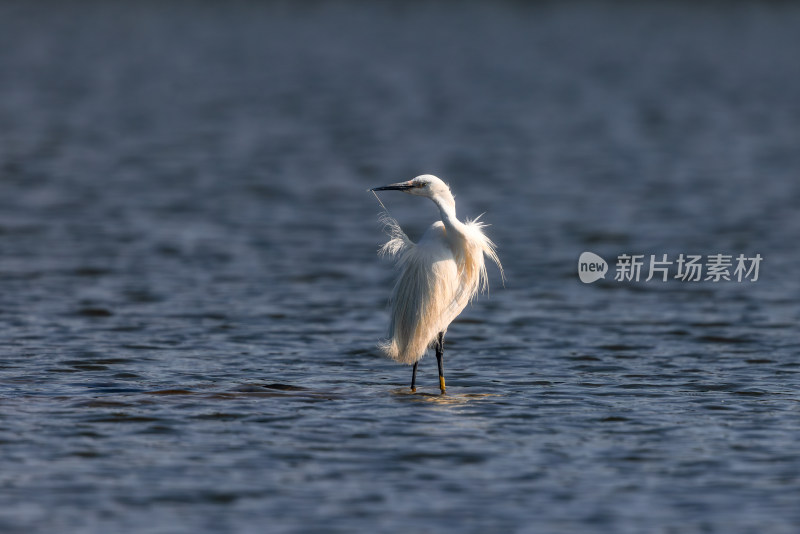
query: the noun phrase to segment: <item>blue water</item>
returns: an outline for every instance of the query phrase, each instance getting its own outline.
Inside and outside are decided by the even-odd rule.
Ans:
[[[0,11],[0,532],[425,532],[794,533],[800,531],[800,437],[797,238],[800,227],[800,8],[789,2],[643,6],[625,3],[327,4],[8,2]],[[377,200],[365,190],[427,172],[438,174],[452,185],[461,218],[485,213],[508,279],[490,268],[491,294],[476,300],[450,328],[446,342],[447,396],[438,395],[435,358],[421,361],[416,395],[409,392],[410,368],[382,359],[375,347],[387,324],[386,305],[395,271],[375,254],[382,241]],[[617,255],[762,255],[758,281],[613,281]],[[430,201],[387,192],[380,198],[415,239],[438,215]],[[577,257],[592,250],[612,263],[606,279],[587,286],[577,279]]]

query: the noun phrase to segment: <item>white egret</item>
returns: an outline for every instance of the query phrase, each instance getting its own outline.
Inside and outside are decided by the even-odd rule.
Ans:
[[[375,191],[395,190],[430,198],[439,209],[441,220],[433,223],[416,244],[411,241],[393,218],[384,212],[381,219],[391,239],[379,249],[382,255],[387,254],[396,258],[400,273],[392,293],[388,338],[379,345],[385,355],[398,362],[413,365],[411,390],[415,391],[417,364],[430,346],[435,349],[438,367],[440,391],[445,394],[445,382],[443,370],[443,342],[447,328],[479,291],[488,287],[484,255],[496,263],[503,277],[503,271],[493,243],[483,232],[484,224],[477,219],[462,222],[457,219],[454,198],[447,184],[433,175],[421,175],[411,180],[371,189]]]

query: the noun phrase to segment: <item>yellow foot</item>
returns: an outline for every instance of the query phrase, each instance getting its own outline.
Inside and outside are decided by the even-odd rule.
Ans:
[[[411,387],[410,389],[412,393],[415,393],[416,391],[416,387]]]
[[[440,376],[439,378],[440,388],[442,394],[445,394],[446,390],[445,381],[444,377]]]

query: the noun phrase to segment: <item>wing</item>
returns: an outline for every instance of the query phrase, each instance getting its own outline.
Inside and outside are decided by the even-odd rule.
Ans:
[[[458,267],[452,252],[445,239],[444,225],[438,221],[426,233],[417,245],[406,239],[397,258],[397,262],[401,272],[393,290],[391,301],[391,316],[388,339],[379,345],[387,356],[399,362],[409,364],[419,360],[438,333],[446,329],[453,316],[461,310],[453,311],[459,287]]]
[[[391,317],[388,338],[378,346],[389,358],[402,363],[410,364],[420,359],[439,332],[445,331],[450,323],[479,291],[488,287],[484,255],[496,263],[504,280],[504,275],[494,244],[483,231],[486,225],[477,219],[462,224],[458,237],[452,236],[448,239],[444,224],[439,221],[430,227],[418,244],[411,242],[395,220],[384,212],[380,219],[390,240],[381,247],[380,254],[393,256],[400,270],[400,275],[394,287],[391,300]]]

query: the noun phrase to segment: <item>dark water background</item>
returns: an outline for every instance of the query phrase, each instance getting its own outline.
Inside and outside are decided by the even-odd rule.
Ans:
[[[800,7],[792,3],[546,3],[338,4],[5,2],[0,14],[0,532],[712,532],[795,533],[800,531],[800,345],[797,340],[800,175]],[[450,395],[437,397],[434,359],[422,360],[417,396],[407,393],[410,369],[381,359],[374,347],[384,328],[392,268],[374,255],[381,241],[377,201],[364,190],[427,172],[440,175],[454,187],[461,217],[485,213],[508,275],[504,290],[493,269],[491,298],[477,300],[450,329],[445,363]],[[575,263],[584,249],[612,258],[623,253],[762,254],[758,282],[579,283]],[[430,201],[386,193],[381,198],[414,238],[437,216]]]

